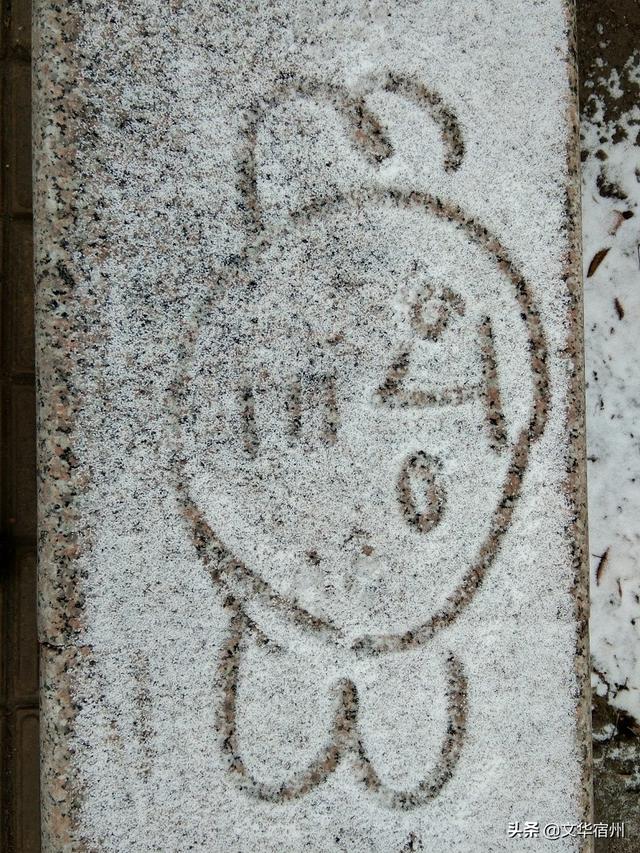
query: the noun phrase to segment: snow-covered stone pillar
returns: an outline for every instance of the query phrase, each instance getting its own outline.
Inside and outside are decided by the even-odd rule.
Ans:
[[[567,0],[400,0],[208,4],[197,0],[56,3],[37,0],[35,31],[36,187],[40,417],[40,518],[44,843],[46,851],[471,851],[508,849],[527,832],[554,839],[555,827],[589,820],[589,789],[582,354],[573,13]],[[573,833],[553,841],[553,850],[585,850],[589,843]]]

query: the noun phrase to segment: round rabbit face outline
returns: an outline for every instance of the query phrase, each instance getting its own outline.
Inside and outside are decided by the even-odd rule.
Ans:
[[[512,262],[505,247],[491,233],[457,206],[427,193],[372,189],[317,198],[291,214],[291,220],[302,223],[343,210],[384,205],[450,222],[491,259],[512,290],[525,326],[533,393],[528,420],[510,446],[501,416],[489,317],[480,329],[483,363],[486,415],[491,431],[491,442],[509,452],[506,472],[488,532],[461,581],[434,615],[398,633],[366,633],[350,641],[333,621],[301,606],[295,597],[283,595],[229,549],[218,533],[210,526],[189,485],[183,443],[182,425],[190,419],[189,385],[193,374],[191,365],[200,329],[221,289],[247,278],[244,269],[268,247],[275,234],[265,233],[262,226],[256,189],[255,156],[256,126],[265,110],[279,101],[276,96],[270,103],[250,112],[247,154],[241,162],[241,189],[245,198],[247,242],[233,269],[223,272],[204,296],[195,311],[179,355],[178,368],[169,403],[176,424],[174,470],[181,508],[197,551],[215,583],[237,607],[250,613],[266,609],[285,623],[362,654],[376,654],[415,648],[452,622],[472,600],[495,557],[519,498],[532,444],[540,437],[545,427],[549,402],[549,382],[546,340],[539,313],[528,283]],[[398,492],[408,519],[426,533],[436,522],[443,498],[434,475],[435,460],[418,452],[407,460],[407,468],[398,479]],[[389,75],[384,85],[427,106],[441,126],[446,151],[445,168],[453,170],[459,166],[465,149],[453,113],[430,91]],[[369,160],[381,162],[391,149],[374,117],[367,114],[363,99],[343,98],[337,100],[360,127],[370,128]],[[452,313],[463,310],[454,291],[443,289],[435,320],[427,323],[416,303],[413,307],[413,323],[424,337],[439,335]],[[406,367],[402,352],[377,393],[390,402],[399,394]],[[408,481],[410,475],[421,480],[427,499],[427,509],[421,515],[412,504]],[[253,402],[249,389],[245,399],[245,441],[250,452]],[[317,96],[327,90],[306,84],[301,94]],[[328,388],[327,437],[331,441],[331,392]],[[264,626],[251,624],[259,636]]]
[[[515,505],[520,495],[532,445],[542,434],[547,418],[549,391],[545,338],[538,310],[533,300],[528,284],[512,263],[504,247],[485,229],[455,206],[423,193],[403,193],[391,190],[369,193],[368,202],[392,204],[401,208],[417,210],[445,219],[463,230],[477,245],[490,254],[511,286],[526,328],[530,369],[533,386],[532,403],[528,422],[508,449],[508,463],[497,506],[492,516],[488,535],[480,545],[475,559],[456,588],[437,612],[426,620],[402,632],[364,635],[351,644],[351,648],[362,653],[377,653],[410,648],[422,644],[442,628],[451,623],[472,599],[492,563],[502,539],[511,522]],[[189,388],[192,358],[199,327],[218,291],[213,287],[205,296],[194,317],[181,352],[178,374],[173,387],[174,411],[178,423],[175,471],[182,510],[190,527],[196,549],[205,562],[213,580],[241,605],[251,603],[271,609],[298,626],[338,643],[343,642],[340,629],[329,619],[315,615],[291,598],[282,595],[250,567],[237,558],[208,523],[189,486],[182,444],[181,426],[189,417]],[[362,203],[362,198],[326,198],[295,214],[304,218],[316,216],[317,212]],[[438,502],[437,487],[429,479],[431,468],[416,454],[415,473],[425,470],[425,487],[433,492],[433,504]],[[389,392],[403,368],[400,364],[382,389]],[[487,379],[487,401],[491,407],[491,365],[489,361]],[[495,439],[500,440],[499,417],[488,418],[496,429]],[[219,278],[219,286],[227,286],[237,272]],[[416,521],[428,528],[430,521],[427,516]]]

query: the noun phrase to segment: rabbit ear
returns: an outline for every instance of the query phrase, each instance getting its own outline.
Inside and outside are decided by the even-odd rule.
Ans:
[[[353,143],[360,153],[374,166],[378,166],[394,154],[393,146],[378,118],[366,105],[365,94],[355,94],[342,86],[283,74],[278,85],[271,95],[254,103],[246,110],[243,131],[243,147],[237,168],[242,213],[248,233],[259,233],[262,227],[260,205],[257,192],[257,165],[255,159],[255,151],[258,129],[267,112],[293,96],[300,96],[328,104],[341,114],[346,123]],[[415,79],[389,72],[379,84],[373,85],[370,91],[380,90],[399,95],[430,114],[440,128],[444,151],[444,169],[449,172],[457,170],[462,162],[465,150],[462,134],[456,115],[443,101],[440,95]]]
[[[451,172],[456,171],[462,163],[465,151],[464,141],[459,123],[453,110],[445,104],[442,98],[439,94],[422,83],[410,77],[388,73],[381,87],[384,91],[401,96],[423,110],[427,111],[440,128],[441,135],[444,148],[444,167],[446,171]]]
[[[381,90],[402,97],[428,113],[439,126],[444,148],[444,169],[449,172],[456,171],[460,166],[464,157],[465,149],[461,129],[455,113],[444,102],[440,95],[420,82],[410,77],[388,73],[381,83],[372,86],[370,92]],[[393,146],[377,116],[366,107],[364,95],[355,97],[343,89],[332,88],[324,93],[346,120],[355,146],[373,166],[378,166],[395,152]]]
[[[257,189],[257,166],[255,153],[258,130],[267,113],[292,97],[298,96],[329,105],[341,115],[354,145],[370,164],[377,166],[393,154],[393,148],[380,122],[366,105],[364,95],[355,95],[344,87],[326,82],[283,74],[277,86],[270,96],[256,101],[245,110],[245,119],[242,131],[243,144],[237,167],[237,184],[241,199],[241,210],[248,232],[256,234],[261,231],[261,212]]]
[[[346,119],[350,130],[353,143],[358,150],[372,165],[377,166],[394,154],[394,149],[377,117],[367,108],[364,97],[355,98],[351,99],[345,96],[339,108]]]

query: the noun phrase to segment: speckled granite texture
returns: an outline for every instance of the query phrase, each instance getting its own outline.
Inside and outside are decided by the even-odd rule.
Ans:
[[[573,13],[562,0],[322,3],[80,2],[61,7],[38,1],[34,37],[40,436],[40,612],[43,655],[44,848],[49,851],[359,851],[588,849],[585,839],[509,839],[509,823],[572,824],[589,818],[583,401]]]

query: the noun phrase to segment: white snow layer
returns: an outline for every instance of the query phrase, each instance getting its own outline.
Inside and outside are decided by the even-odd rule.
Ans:
[[[76,259],[86,278],[79,288],[103,288],[102,334],[85,378],[87,406],[79,423],[93,485],[81,512],[96,532],[93,552],[85,556],[86,642],[96,660],[83,677],[73,748],[83,781],[81,828],[89,849],[109,852],[202,850],[234,853],[442,851],[577,850],[579,840],[507,839],[509,821],[576,822],[580,820],[580,750],[576,740],[575,626],[565,496],[567,294],[563,283],[568,86],[565,3],[558,0],[315,2],[216,5],[190,0],[176,4],[142,0],[124,9],[111,3],[104,15],[86,13],[80,57],[96,109],[86,143],[79,152],[91,212],[101,210],[107,239],[98,260]],[[359,784],[349,760],[306,796],[281,804],[261,802],[231,784],[215,722],[222,694],[216,668],[230,626],[222,596],[198,558],[181,515],[169,464],[172,449],[166,397],[190,317],[220,267],[242,248],[235,188],[239,130],[246,103],[269,90],[282,67],[359,89],[387,70],[414,76],[435,89],[459,118],[466,146],[464,162],[455,174],[443,169],[440,136],[432,121],[410,103],[381,92],[372,98],[395,144],[394,158],[374,175],[325,105],[289,103],[275,135],[261,132],[258,180],[263,199],[281,218],[312,189],[350,190],[354,184],[430,192],[452,201],[498,236],[531,286],[547,337],[552,397],[545,434],[533,446],[520,502],[498,556],[471,606],[432,642],[408,654],[353,659],[303,642],[278,657],[251,645],[239,690],[243,753],[255,776],[267,780],[293,774],[325,740],[335,679],[348,676],[358,684],[364,740],[386,782],[408,786],[432,767],[445,731],[442,663],[451,649],[463,663],[469,683],[467,735],[453,776],[439,796],[415,810],[391,809]],[[459,289],[470,305],[441,354],[447,369],[434,381],[477,381],[478,353],[458,357],[484,296],[490,299],[501,275],[478,264],[474,282],[471,244],[444,223],[408,220],[403,210],[379,209],[354,245],[354,259],[372,237],[380,243],[380,273],[362,287],[397,337],[407,309],[390,314],[411,266],[411,236],[421,239],[416,261],[447,273],[451,258],[460,257]],[[341,579],[335,543],[328,541],[327,587],[314,576],[290,582],[349,630],[348,594],[363,605],[358,630],[408,624],[442,601],[458,581],[456,560],[412,560],[407,576],[386,578],[392,612],[365,588],[384,566],[403,566],[396,553],[411,536],[403,531],[379,564],[360,559]],[[485,440],[480,409],[471,401],[448,421],[440,409],[418,438],[436,443],[451,490],[450,540],[465,561],[468,543],[480,543],[494,499],[477,456]],[[271,582],[284,586],[283,570],[296,559],[294,516],[287,515],[281,563],[255,498],[276,503],[255,479],[224,485],[194,473],[194,489],[208,512],[224,516],[225,532],[253,570],[261,551]],[[510,438],[521,424],[533,384],[523,365],[522,325],[515,300],[503,294],[493,307],[496,347]],[[323,487],[302,456],[297,461],[304,482],[319,488],[316,507],[330,541],[339,493]],[[384,466],[416,448],[392,433],[370,489],[381,494]],[[223,371],[213,310],[201,354]],[[277,348],[260,352],[275,367],[292,342],[280,312]],[[284,288],[290,256],[272,246],[275,281]],[[317,293],[311,274],[300,280],[299,310],[308,310]],[[347,302],[354,354],[368,350],[352,320],[358,306]],[[358,381],[375,390],[374,365],[358,362]],[[224,448],[215,469],[237,473],[237,458]],[[317,532],[317,518],[303,518],[301,549]],[[379,354],[383,341],[373,320],[364,326]],[[277,494],[296,511],[295,482]],[[393,521],[378,506],[373,520],[390,530]],[[310,237],[322,253],[328,238],[319,227]],[[268,302],[255,314],[262,335]],[[327,306],[319,300],[314,318],[321,324]],[[485,446],[486,466],[502,465]],[[318,133],[327,151],[313,157]],[[230,325],[251,319],[231,312]],[[462,494],[461,477],[476,487]],[[271,295],[261,282],[255,298]],[[363,440],[350,425],[352,445]]]
[[[583,178],[583,243],[585,286],[585,325],[589,511],[591,566],[591,610],[590,633],[594,688],[614,705],[640,720],[640,349],[638,342],[640,326],[640,104],[612,123],[605,123],[603,104],[592,94],[593,116],[582,120]],[[623,73],[631,79],[640,67],[640,52],[630,57]],[[621,96],[619,75],[613,72],[608,81],[612,97]],[[597,259],[607,252],[595,270]]]

